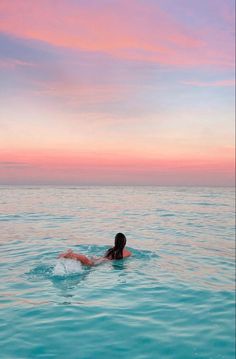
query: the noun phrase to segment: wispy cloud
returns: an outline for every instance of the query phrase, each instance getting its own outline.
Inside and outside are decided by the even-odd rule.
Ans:
[[[186,158],[179,159],[171,158],[160,158],[152,159],[128,156],[121,158],[112,156],[92,157],[80,157],[70,160],[63,158],[52,158],[46,161],[42,158],[38,158],[34,163],[34,168],[20,171],[13,167],[5,170],[3,174],[0,178],[0,183],[49,183],[60,184],[64,183],[71,184],[86,184],[90,183],[101,184],[107,184],[111,183],[116,184],[149,184],[172,185],[187,183],[189,184],[208,185],[213,183],[220,185],[224,184],[227,177],[227,183],[232,185],[234,182],[233,160],[220,160],[209,158],[190,159]]]
[[[226,47],[218,49],[216,44],[212,45],[211,38],[206,37],[201,31],[197,32],[189,25],[183,24],[176,18],[165,11],[156,3],[145,4],[136,0],[113,2],[107,6],[107,2],[103,1],[95,2],[79,2],[58,0],[56,8],[53,2],[45,0],[38,2],[33,2],[29,0],[20,0],[13,2],[2,0],[0,6],[2,17],[0,27],[0,31],[24,38],[44,41],[55,46],[65,47],[94,52],[104,52],[114,57],[138,61],[151,62],[177,66],[203,66],[207,65],[224,66],[233,66],[232,54],[228,50],[229,39],[227,33],[214,27],[215,37],[219,36],[225,40]]]
[[[24,162],[8,161],[0,161],[0,167],[4,167],[9,169],[11,168],[18,169],[16,168],[32,167],[32,164],[30,163]]]
[[[37,66],[37,65],[31,62],[24,61],[17,59],[0,59],[0,68],[4,68],[13,69],[17,67],[33,67]]]
[[[207,82],[209,81],[203,82],[205,81],[184,81],[183,84],[192,86],[201,87],[222,87],[235,86],[235,80],[233,79],[228,79],[230,80],[211,81]]]

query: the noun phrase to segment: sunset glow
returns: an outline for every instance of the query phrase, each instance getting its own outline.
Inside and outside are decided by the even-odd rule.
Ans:
[[[190,0],[91,0],[40,0],[1,0],[0,5],[0,75],[1,83],[0,106],[0,184],[75,184],[200,185],[217,185],[228,186],[234,184],[234,20],[234,0],[208,0],[204,1]]]

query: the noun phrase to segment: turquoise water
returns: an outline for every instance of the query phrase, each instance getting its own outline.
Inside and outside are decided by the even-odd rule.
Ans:
[[[142,359],[146,358],[205,359],[235,358],[234,341],[235,328],[234,285],[234,190],[230,188],[179,188],[145,187],[7,187],[1,186],[0,191],[0,332],[0,358],[76,358],[87,359],[114,358]],[[88,255],[100,255],[112,244],[114,236],[119,230],[127,235],[128,246],[133,252],[133,258],[120,261],[106,263],[95,268],[85,268],[71,275],[59,276],[53,274],[57,255],[66,249],[72,248]]]

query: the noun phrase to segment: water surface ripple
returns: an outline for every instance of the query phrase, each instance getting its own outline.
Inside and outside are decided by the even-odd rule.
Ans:
[[[0,276],[0,339],[1,357],[5,359],[24,358],[57,358],[86,359],[113,358],[146,359],[197,359],[233,359],[235,355],[234,343],[235,325],[234,319],[235,307],[234,190],[230,188],[105,187],[14,187],[0,186]],[[57,255],[68,247],[89,255],[101,255],[112,243],[113,237],[119,230],[127,235],[129,248],[133,251],[133,257],[127,260],[106,263],[95,268],[85,268],[71,275],[59,276],[53,274]]]

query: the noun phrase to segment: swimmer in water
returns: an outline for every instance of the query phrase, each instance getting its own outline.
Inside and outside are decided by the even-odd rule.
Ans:
[[[122,259],[128,257],[132,255],[132,253],[126,249],[125,248],[126,242],[126,238],[124,234],[122,233],[117,233],[115,237],[115,242],[113,247],[107,250],[107,251],[103,257],[95,258],[89,258],[82,254],[76,253],[75,253],[71,250],[68,251],[59,255],[59,258],[63,258],[72,259],[79,261],[84,265],[89,266],[93,266],[109,260],[115,260]]]

